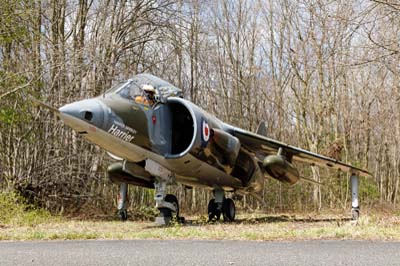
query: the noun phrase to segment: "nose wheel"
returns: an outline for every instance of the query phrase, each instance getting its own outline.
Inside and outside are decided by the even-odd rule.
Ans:
[[[160,212],[159,216],[155,219],[156,224],[161,225],[167,225],[170,223],[174,216],[176,216],[176,220],[181,223],[184,223],[184,218],[179,216],[179,204],[177,199],[175,195],[170,194],[166,194],[166,188],[168,184],[172,182],[170,176],[166,176],[168,177],[160,178],[156,179],[155,185],[155,194],[154,198],[156,202],[156,207]]]
[[[171,194],[167,194],[164,199],[165,204],[162,204],[162,207],[158,207],[158,208],[160,212],[160,216],[156,218],[156,223],[160,225],[168,225],[173,218],[176,217],[176,221],[179,223],[184,223],[185,221],[184,217],[182,217],[178,214],[180,214],[179,204],[177,199],[176,196],[175,196]]]
[[[172,204],[175,210],[176,216],[178,220],[179,217],[179,204],[177,199],[176,196],[175,196],[171,194],[167,194],[165,197],[164,201]],[[164,207],[160,207],[159,209],[163,216],[164,217],[168,217],[172,218],[173,217],[172,212],[173,214],[173,210],[169,208]]]

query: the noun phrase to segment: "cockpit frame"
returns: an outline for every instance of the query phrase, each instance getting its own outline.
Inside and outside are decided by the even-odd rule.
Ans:
[[[135,100],[135,97],[140,96],[144,96],[146,97],[143,90],[143,86],[147,85],[151,85],[155,90],[155,98],[156,102],[166,103],[169,97],[178,97],[182,98],[183,96],[182,90],[163,80],[150,74],[138,74],[123,82],[122,82],[108,90],[105,94],[117,94],[124,98]]]

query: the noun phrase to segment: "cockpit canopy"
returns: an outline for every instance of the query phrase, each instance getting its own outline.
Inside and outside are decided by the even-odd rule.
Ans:
[[[120,83],[108,90],[106,94],[111,94],[115,93],[119,95],[124,98],[131,99],[135,99],[135,97],[143,94],[143,89],[144,85],[151,85],[155,90],[155,97],[157,101],[165,103],[168,97],[183,97],[182,90],[163,80],[150,74],[139,74],[134,76],[128,80]]]

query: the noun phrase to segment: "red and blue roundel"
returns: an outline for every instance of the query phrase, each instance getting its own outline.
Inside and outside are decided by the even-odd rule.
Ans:
[[[204,121],[203,119],[202,124],[202,139],[204,142],[208,142],[210,138],[210,129],[208,124],[205,119]]]

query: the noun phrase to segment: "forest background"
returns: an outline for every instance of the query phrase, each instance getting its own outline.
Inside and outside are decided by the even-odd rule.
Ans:
[[[105,170],[112,161],[101,149],[85,141],[46,110],[35,107],[26,95],[32,95],[56,107],[77,100],[97,96],[115,84],[135,74],[144,72],[157,75],[184,90],[184,96],[227,123],[254,131],[260,121],[266,121],[270,137],[368,169],[373,173],[373,178],[361,179],[361,206],[388,206],[394,209],[399,202],[400,167],[400,3],[396,0],[341,0],[337,1],[319,0],[217,0],[1,0],[0,19],[0,191],[18,191],[30,202],[56,213],[80,211],[92,207],[105,213],[115,209],[118,188],[107,180]],[[273,180],[267,180],[262,196],[268,204],[265,210],[271,212],[317,210],[347,208],[350,204],[349,178],[347,174],[303,166],[301,174],[327,184],[322,187],[304,183],[290,187]],[[181,206],[185,211],[205,213],[211,192],[196,188],[189,190],[179,186],[171,188],[181,201]],[[130,187],[130,207],[154,206],[152,190]],[[261,208],[260,204],[250,196],[236,204],[247,211]]]

